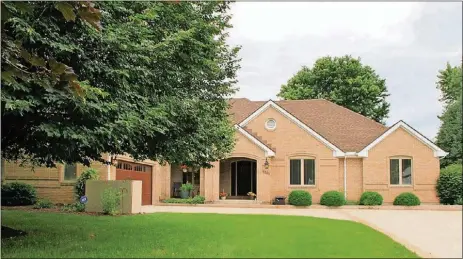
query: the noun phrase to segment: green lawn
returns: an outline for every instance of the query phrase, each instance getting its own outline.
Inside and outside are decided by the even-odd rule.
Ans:
[[[11,239],[2,239],[1,257],[8,257],[141,257],[303,257],[401,257],[417,257],[416,255],[383,234],[356,222],[307,217],[289,216],[196,214],[177,214],[165,213],[115,217],[2,210],[2,226],[28,232],[26,236],[15,237]]]

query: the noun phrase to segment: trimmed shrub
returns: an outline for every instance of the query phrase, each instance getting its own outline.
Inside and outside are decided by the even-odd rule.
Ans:
[[[1,190],[1,202],[3,206],[19,206],[32,205],[36,203],[37,199],[37,194],[35,188],[31,185],[19,182],[13,182],[7,183],[2,185]]]
[[[393,205],[410,206],[415,206],[420,205],[420,201],[418,197],[414,194],[409,192],[404,192],[406,193],[402,193],[395,198],[393,202]]]
[[[445,204],[455,204],[458,199],[463,197],[462,172],[463,168],[461,164],[453,164],[441,169],[439,177],[437,181],[436,188],[437,194],[440,200],[440,203]]]
[[[457,200],[455,202],[456,205],[463,205],[463,198],[461,197],[457,198]]]
[[[382,205],[383,201],[383,197],[378,193],[376,192],[372,192],[366,191],[368,192],[364,192],[361,196],[359,204],[362,205],[372,206],[373,205]]]
[[[83,204],[79,202],[74,202],[76,203],[68,204],[64,205],[61,210],[65,212],[84,212],[85,210],[85,204]]]
[[[97,172],[94,168],[90,168],[86,170],[82,172],[82,173],[77,180],[77,181],[74,188],[74,192],[77,200],[81,199],[79,198],[85,195],[85,189],[86,181],[89,180],[98,180],[99,178],[98,170]]]
[[[163,200],[163,203],[167,203],[182,204],[204,204],[205,198],[202,196],[198,195],[193,198],[188,198],[184,199],[180,198],[171,198]]]
[[[336,191],[327,191],[329,192],[325,192],[321,197],[320,203],[321,205],[330,206],[340,206],[345,205],[346,202],[344,197],[343,193]]]
[[[84,212],[85,210],[85,204],[79,202],[75,202],[71,204],[65,204],[61,209],[62,211],[67,212]]]
[[[192,204],[204,204],[205,200],[205,197],[201,196],[202,195],[198,195],[193,198],[192,199]]]
[[[36,209],[49,208],[53,208],[54,206],[54,205],[50,200],[46,199],[42,199],[42,200],[37,201],[37,203],[35,204],[33,208]]]
[[[292,190],[288,197],[288,203],[295,206],[310,206],[312,203],[312,197],[310,193],[306,191],[302,190]]]
[[[121,192],[118,189],[114,188],[108,188],[103,191],[102,198],[102,209],[104,214],[111,215],[116,215],[120,213],[119,210],[120,203],[122,196]]]

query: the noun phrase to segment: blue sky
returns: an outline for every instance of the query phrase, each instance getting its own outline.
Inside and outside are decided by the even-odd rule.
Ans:
[[[447,61],[454,65],[460,64],[462,56],[462,3],[385,2],[379,3],[369,2],[343,3],[297,2],[288,3],[276,2],[239,2],[232,5],[233,23],[234,28],[230,30],[229,44],[242,46],[240,53],[242,67],[238,73],[238,91],[234,97],[244,97],[254,100],[262,100],[275,99],[280,87],[304,65],[311,66],[317,58],[328,55],[335,56],[348,54],[361,58],[363,63],[372,66],[381,77],[385,78],[390,95],[387,99],[391,104],[387,126],[402,119],[433,140],[441,123],[437,117],[442,111],[442,105],[438,100],[441,94],[436,88],[436,77],[439,70],[445,67]]]

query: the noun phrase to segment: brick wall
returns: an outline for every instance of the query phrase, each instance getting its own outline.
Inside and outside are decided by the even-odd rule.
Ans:
[[[38,167],[33,167],[26,165],[22,166],[18,163],[8,162],[4,161],[4,165],[2,175],[3,182],[23,182],[31,185],[35,187],[39,198],[44,199],[48,199],[55,203],[62,203],[67,204],[75,201],[74,192],[74,187],[75,181],[64,181],[64,164],[57,164],[56,168]],[[107,166],[95,161],[90,166],[98,171],[100,175],[100,179],[105,180],[107,177]],[[77,164],[77,177],[79,177],[82,172],[88,168],[81,164]]]
[[[364,190],[376,191],[383,195],[384,202],[392,202],[397,195],[403,192],[412,192],[416,194],[422,202],[431,203],[437,203],[438,199],[436,195],[435,186],[440,170],[439,158],[434,157],[433,150],[411,135],[406,130],[399,128],[370,150],[367,158],[363,159]],[[389,159],[395,156],[410,157],[412,160],[412,185],[407,187],[390,185]]]
[[[261,200],[269,202],[276,196],[282,195],[287,196],[290,191],[297,189],[307,190],[313,195],[313,202],[318,203],[321,195],[326,191],[340,189],[339,182],[339,164],[338,159],[333,157],[333,153],[331,149],[291,121],[272,107],[262,113],[249,123],[247,127],[267,141],[271,146],[276,148],[276,156],[269,159],[269,167],[268,174],[264,174],[258,181],[258,193],[260,185],[267,189],[263,194],[266,196]],[[315,159],[315,186],[290,186],[289,162],[292,157],[311,158]],[[272,131],[265,129],[265,122],[270,118],[275,119],[277,124],[276,129]],[[260,180],[266,181],[260,184]]]

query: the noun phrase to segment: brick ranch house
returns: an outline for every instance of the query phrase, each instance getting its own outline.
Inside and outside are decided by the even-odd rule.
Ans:
[[[312,194],[314,203],[318,203],[322,194],[327,191],[334,190],[343,191],[348,200],[358,200],[363,191],[378,191],[384,198],[384,202],[389,203],[401,192],[413,192],[425,203],[438,203],[435,190],[435,186],[439,173],[439,158],[448,154],[402,120],[389,127],[385,126],[348,109],[322,99],[281,101],[253,101],[243,98],[230,100],[230,116],[236,130],[236,145],[227,158],[213,163],[213,167],[209,169],[182,169],[180,165],[161,165],[151,160],[135,161],[127,155],[117,156],[117,167],[94,163],[90,165],[99,171],[101,180],[119,180],[130,179],[142,181],[142,205],[155,204],[166,198],[177,196],[181,183],[192,182],[196,187],[195,193],[203,195],[208,202],[219,201],[219,192],[225,191],[228,195],[228,199],[239,199],[244,197],[251,191],[257,194],[257,200],[263,203],[269,203],[277,196],[287,196],[291,190],[306,190]],[[3,163],[2,181],[23,181],[35,186],[40,196],[58,203],[69,203],[73,201],[73,185],[75,180],[85,168],[83,165],[59,165],[55,168],[35,168],[35,172],[13,163]]]

